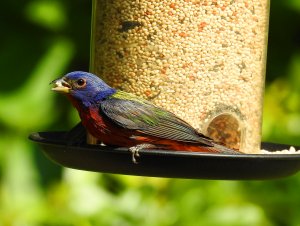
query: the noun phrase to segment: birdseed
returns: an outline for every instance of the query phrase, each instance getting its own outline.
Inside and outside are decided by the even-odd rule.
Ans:
[[[262,100],[264,85],[268,23],[269,0],[113,0],[94,0],[94,14],[91,59],[91,70],[102,78],[111,86],[143,97],[172,112],[189,123],[199,131],[231,147],[238,149],[246,153],[260,153]]]
[[[279,150],[270,152],[270,151],[262,149],[261,152],[263,154],[300,154],[300,150],[296,150],[295,147],[291,146],[289,149]]]

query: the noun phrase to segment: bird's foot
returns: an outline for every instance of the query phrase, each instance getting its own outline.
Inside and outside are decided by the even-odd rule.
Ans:
[[[142,149],[146,149],[144,148],[148,149],[155,148],[156,146],[152,144],[148,144],[146,143],[144,144],[140,144],[129,148],[129,152],[130,151],[132,155],[132,159],[133,163],[137,164],[139,162],[136,160],[136,156],[137,157],[141,156],[139,155],[139,151]]]

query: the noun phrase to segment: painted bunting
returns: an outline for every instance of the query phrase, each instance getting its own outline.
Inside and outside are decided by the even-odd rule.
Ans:
[[[78,112],[81,119],[82,123],[88,132],[100,141],[107,145],[126,147],[132,152],[132,159],[136,164],[136,157],[139,156],[138,151],[144,148],[149,149],[162,149],[179,151],[208,152],[232,154],[238,154],[239,152],[225,147],[216,143],[211,139],[205,136],[174,114],[155,105],[148,101],[129,93],[114,89],[108,85],[96,75],[86,72],[76,71],[67,74],[61,78],[50,83],[53,84],[52,90],[66,95]]]

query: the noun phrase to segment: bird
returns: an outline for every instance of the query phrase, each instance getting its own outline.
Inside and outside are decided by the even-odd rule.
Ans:
[[[94,74],[83,71],[73,71],[51,82],[53,91],[66,95],[72,104],[78,111],[82,124],[88,132],[98,140],[109,146],[126,147],[132,153],[132,162],[137,163],[137,158],[141,149],[158,149],[174,151],[204,152],[209,153],[240,154],[239,150],[230,149],[199,132],[189,124],[171,112],[155,105],[151,102],[135,95],[111,87],[100,78]]]

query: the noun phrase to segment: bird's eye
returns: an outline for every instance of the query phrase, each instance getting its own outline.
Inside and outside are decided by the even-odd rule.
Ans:
[[[84,79],[78,79],[76,82],[77,86],[80,87],[84,87],[86,84],[86,80]]]

